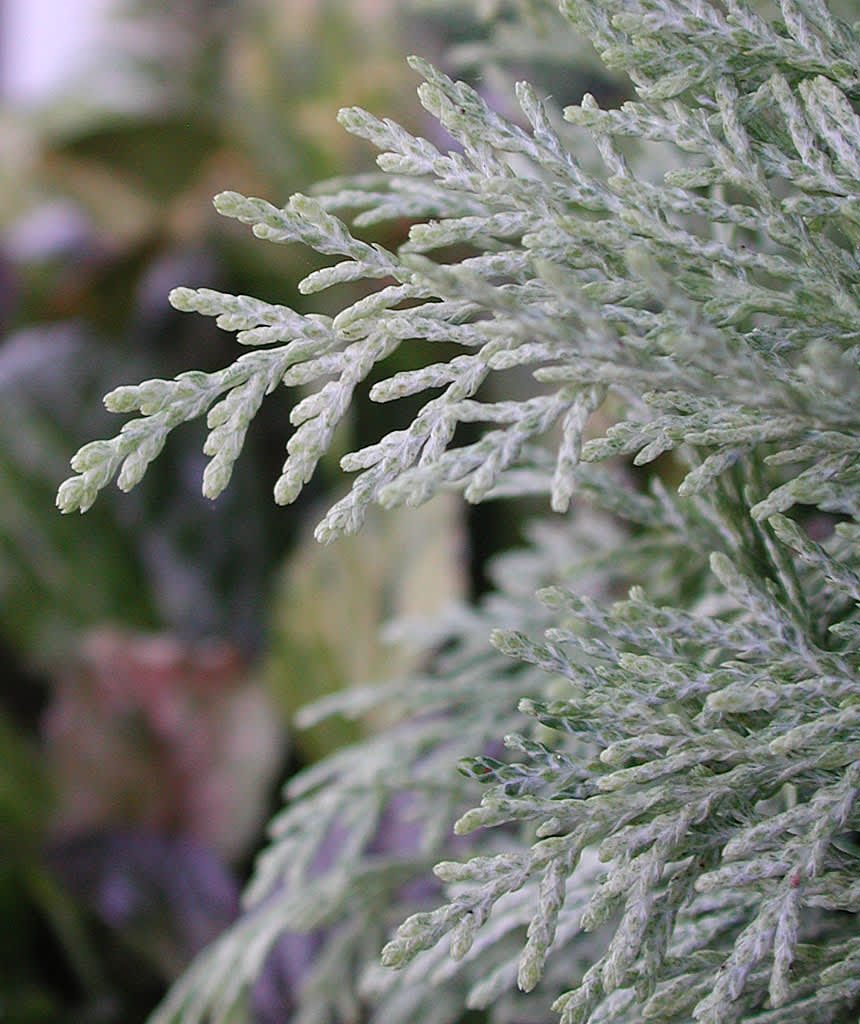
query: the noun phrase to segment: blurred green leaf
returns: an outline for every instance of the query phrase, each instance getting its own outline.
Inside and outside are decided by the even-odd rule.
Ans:
[[[4,713],[0,712],[0,852],[3,860],[21,855],[32,856],[35,845],[40,838],[51,803],[51,788],[36,748],[23,738]]]
[[[359,535],[340,538],[327,545],[319,545],[309,531],[283,567],[274,602],[271,649],[263,673],[289,716],[312,700],[348,687],[388,679],[417,668],[416,655],[402,644],[385,643],[379,632],[390,621],[427,618],[465,595],[467,568],[461,506],[455,498],[444,495],[418,508],[371,513]],[[358,723],[333,717],[297,735],[296,744],[311,761],[355,739],[363,731]]]

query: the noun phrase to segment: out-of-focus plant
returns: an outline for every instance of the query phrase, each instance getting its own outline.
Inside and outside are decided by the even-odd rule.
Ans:
[[[448,495],[419,509],[386,516],[371,514],[361,537],[343,537],[328,547],[315,543],[310,530],[284,565],[272,609],[273,625],[265,671],[272,692],[278,696],[289,718],[310,701],[343,689],[405,675],[418,668],[425,654],[410,643],[405,623],[426,620],[442,613],[446,606],[464,597],[468,590],[466,544],[459,505]],[[305,760],[313,761],[362,735],[363,722],[331,718],[298,733],[294,739]],[[398,623],[396,634],[383,635],[380,625]],[[377,710],[373,724],[377,728],[382,724]]]
[[[171,635],[146,635],[105,628],[85,635],[81,655],[62,671],[43,719],[47,769],[57,781],[57,805],[51,827],[61,835],[94,831],[118,824],[192,836],[228,860],[234,860],[252,839],[265,809],[264,793],[280,757],[281,733],[261,686],[250,683],[248,669],[236,650],[223,642],[183,643]]]
[[[283,250],[260,262],[246,238],[215,216],[207,197],[230,182],[267,193],[367,164],[367,154],[330,127],[335,109],[357,93],[370,105],[399,105],[404,75],[394,42],[400,25],[393,3],[154,2],[129,5],[115,25],[114,47],[73,90],[40,111],[0,111],[3,160],[0,169],[0,321],[0,647],[6,668],[0,699],[2,797],[18,808],[1,822],[4,866],[0,891],[6,921],[21,921],[22,951],[0,975],[0,1017],[6,1022],[139,1018],[165,981],[235,910],[235,884],[223,866],[259,844],[260,817],[283,742],[282,721],[262,689],[254,664],[265,647],[271,577],[300,530],[303,512],[285,523],[257,493],[255,478],[281,461],[281,435],[262,419],[250,444],[249,473],[239,472],[235,495],[215,508],[199,497],[200,454],[183,439],[167,448],[173,470],[153,478],[132,502],[104,504],[97,533],[49,514],[50,493],[61,473],[68,436],[105,430],[107,416],[79,397],[100,394],[133,368],[142,374],[195,361],[212,368],[229,361],[230,340],[218,328],[191,326],[167,308],[166,291],[179,274],[203,285],[270,293],[307,273],[307,257]],[[210,635],[243,666],[202,685],[199,662]],[[205,927],[175,894],[183,876],[196,880]],[[152,663],[169,646],[169,665]],[[15,866],[39,862],[38,874]],[[138,906],[157,909],[141,919]]]

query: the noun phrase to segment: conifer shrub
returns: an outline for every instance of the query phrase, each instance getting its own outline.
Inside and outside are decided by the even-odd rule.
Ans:
[[[496,563],[493,593],[477,607],[461,607],[412,634],[427,652],[422,671],[329,698],[302,713],[299,724],[384,707],[390,724],[292,778],[236,925],[198,959],[153,1018],[160,1024],[249,1019],[248,989],[281,934],[313,934],[318,950],[296,995],[295,1021],[456,1022],[472,1007],[494,1022],[767,1024],[856,1021],[860,999],[860,679],[860,469],[860,116],[860,36],[820,0],[783,0],[771,6],[730,0],[561,0],[560,13],[635,90],[635,99],[605,110],[589,95],[559,116],[533,85],[517,85],[518,115],[503,117],[474,89],[413,58],[421,102],[454,140],[449,150],[357,108],[340,112],[342,126],[378,148],[380,173],[332,183],[282,206],[226,192],[215,206],[270,243],[301,243],[334,259],[300,284],[305,295],[359,279],[375,286],[332,319],[249,297],[178,288],[169,297],[176,308],[212,316],[247,350],[225,369],[117,388],[105,398],[109,410],[134,414],[115,438],[83,446],[57,499],[62,511],[86,510],[109,481],[133,488],[177,425],[207,417],[205,494],[223,491],[259,404],[282,384],[303,388],[274,499],[290,503],[312,476],[355,392],[379,365],[374,402],[424,396],[413,421],[340,460],[354,483],[317,526],[320,541],[358,530],[369,506],[417,505],[452,489],[472,502],[517,495],[546,496],[547,514],[530,521],[526,544]],[[415,340],[442,342],[446,359],[384,377],[386,357]],[[414,224],[397,252],[362,239],[363,230],[398,217]],[[528,371],[529,393],[504,394],[509,370]],[[661,456],[662,472],[638,473]]]

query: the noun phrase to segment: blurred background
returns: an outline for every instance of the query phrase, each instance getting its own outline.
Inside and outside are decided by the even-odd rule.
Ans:
[[[427,134],[404,55],[414,51],[444,63],[452,45],[476,68],[498,4],[474,5],[376,0],[0,0],[0,749],[0,1020],[4,1024],[141,1022],[194,953],[228,924],[286,777],[354,736],[355,726],[332,725],[294,736],[287,725],[295,707],[341,686],[381,679],[410,666],[410,653],[381,644],[377,627],[394,617],[420,616],[486,589],[485,560],[515,536],[515,520],[497,506],[468,514],[448,500],[370,522],[361,537],[321,549],[310,537],[321,511],[345,487],[336,465],[341,452],[378,439],[385,413],[360,397],[338,446],[295,507],[275,508],[270,492],[283,460],[292,395],[274,395],[257,416],[229,490],[214,504],[200,497],[203,428],[179,429],[140,486],[127,496],[109,487],[86,517],[61,517],[53,497],[81,443],[117,432],[121,421],[103,411],[101,396],[117,384],[228,365],[236,356],[234,341],[209,320],[172,312],[165,297],[173,285],[207,286],[326,312],[325,297],[308,307],[295,286],[315,265],[313,253],[257,242],[244,227],[216,216],[210,197],[226,187],[281,203],[319,179],[371,169],[374,153],[335,123],[339,106],[358,104]],[[252,1002],[260,1023],[286,1020],[305,948],[272,960]],[[579,97],[578,84],[552,69],[548,71],[558,104]],[[373,236],[390,247],[405,237],[409,224],[395,222]],[[507,41],[522,67],[530,61],[511,32]],[[566,57],[558,36],[546,31],[547,47]],[[480,87],[492,94],[493,75],[484,68]],[[539,21],[544,4],[522,2]]]

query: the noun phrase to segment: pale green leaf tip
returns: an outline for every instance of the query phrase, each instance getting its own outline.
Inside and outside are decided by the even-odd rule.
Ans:
[[[492,630],[489,637],[489,641],[492,646],[502,654],[510,655],[515,650],[510,631],[500,628]]]
[[[179,311],[186,312],[193,311],[192,301],[196,290],[184,286],[174,288],[168,293],[168,301],[172,307]]]
[[[480,815],[479,811],[472,809],[464,814],[454,823],[453,830],[454,834],[460,836],[467,835],[479,828],[481,824]]]
[[[523,958],[518,970],[517,981],[518,988],[522,991],[527,993],[533,990],[541,979],[541,971],[533,956]]]
[[[227,216],[234,216],[239,206],[246,201],[244,196],[237,192],[229,190],[225,190],[215,195],[212,201],[214,206],[218,213]]]
[[[216,500],[227,487],[232,475],[233,464],[226,465],[221,461],[213,459],[207,466],[204,472],[202,487],[202,495],[212,501]]]
[[[359,106],[346,106],[339,109],[337,113],[336,118],[339,124],[346,127],[355,122],[365,113]]]
[[[723,576],[732,571],[733,567],[730,559],[723,553],[719,551],[713,551],[709,557],[709,563],[713,572],[719,576]]]
[[[137,404],[136,400],[138,393],[138,388],[131,386],[119,386],[106,394],[103,399],[103,403],[106,409],[113,413],[122,413],[132,411],[137,408]]]
[[[287,475],[283,475],[278,480],[275,485],[273,493],[276,505],[284,506],[292,503],[298,495],[302,485]]]
[[[397,969],[404,965],[404,957],[400,944],[394,941],[385,946],[381,952],[380,957],[381,964],[386,968]]]
[[[93,503],[95,495],[88,495],[83,476],[75,476],[66,480],[60,485],[56,497],[56,505],[61,513],[66,514],[76,511],[83,513],[89,509]]]

